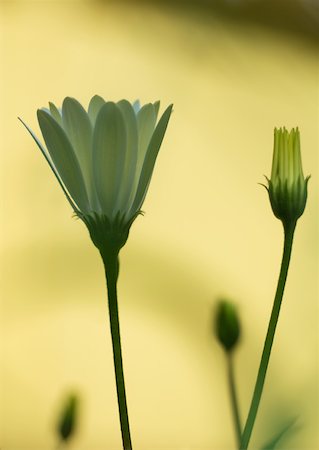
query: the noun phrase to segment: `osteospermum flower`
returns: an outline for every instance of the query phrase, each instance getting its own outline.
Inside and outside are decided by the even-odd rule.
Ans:
[[[284,128],[274,129],[274,148],[271,177],[268,181],[268,189],[271,205],[275,216],[285,223],[296,222],[299,217],[303,214],[305,208],[307,197],[307,184],[310,176],[305,178],[303,174],[300,147],[300,134],[298,128],[293,129],[289,132]]]
[[[63,101],[62,110],[58,109],[53,103],[49,103],[49,109],[44,108],[37,111],[37,115],[46,148],[40,142],[33,132],[25,125],[37,144],[52,169],[76,215],[84,221],[88,228],[93,242],[100,249],[107,244],[120,248],[125,244],[131,224],[139,213],[147,192],[157,155],[161,145],[171,113],[172,105],[167,108],[157,123],[157,119],[160,103],[148,104],[141,107],[138,101],[132,104],[125,100],[117,102],[107,102],[99,96],[95,96],[91,99],[87,112],[77,100],[68,97]]]
[[[61,111],[51,102],[48,109],[40,109],[37,113],[39,123],[46,146],[46,149],[31,130],[25,125],[37,144],[51,168],[75,213],[88,227],[92,241],[99,250],[104,264],[107,284],[110,326],[118,401],[123,450],[132,450],[122,358],[117,293],[117,283],[119,271],[119,251],[126,242],[131,224],[139,213],[147,192],[157,156],[171,115],[172,105],[168,107],[157,122],[159,102],[141,107],[138,101],[132,105],[126,100],[115,102],[106,102],[100,96],[95,96],[91,99],[87,112],[76,99],[65,98]]]

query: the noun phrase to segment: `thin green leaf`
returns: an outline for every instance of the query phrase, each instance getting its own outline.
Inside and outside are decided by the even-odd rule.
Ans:
[[[261,450],[272,450],[276,449],[277,445],[282,438],[287,437],[287,433],[288,434],[296,429],[296,423],[297,419],[295,418],[289,422],[289,423],[285,425],[285,427],[280,430],[276,435],[261,448]]]

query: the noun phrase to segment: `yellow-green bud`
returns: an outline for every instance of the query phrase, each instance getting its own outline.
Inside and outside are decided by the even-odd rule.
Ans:
[[[215,330],[216,336],[219,342],[227,353],[234,349],[238,342],[240,337],[240,324],[237,312],[235,306],[231,303],[227,301],[223,300],[219,302],[215,315]]]
[[[285,224],[295,223],[299,217],[303,214],[305,208],[307,197],[307,185],[309,177],[304,178],[302,166],[300,147],[300,134],[298,128],[293,129],[289,132],[284,128],[274,129],[274,148],[271,177],[268,181],[268,191],[271,205],[275,216]]]

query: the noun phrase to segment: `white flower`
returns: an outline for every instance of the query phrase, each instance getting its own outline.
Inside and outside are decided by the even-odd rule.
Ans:
[[[94,244],[101,250],[101,246],[112,245],[120,248],[126,241],[131,224],[139,213],[147,192],[157,155],[164,137],[172,109],[172,104],[167,108],[157,123],[159,102],[141,107],[137,101],[133,104],[121,99],[118,103],[108,102],[96,95],[91,99],[87,112],[76,99],[66,97],[60,110],[53,104],[49,102],[49,109],[40,109],[37,113],[39,123],[46,146],[45,148],[30,129],[25,125],[39,147],[54,173],[74,211],[88,226]]]

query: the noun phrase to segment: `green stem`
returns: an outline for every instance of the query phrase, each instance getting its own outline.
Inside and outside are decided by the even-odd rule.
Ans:
[[[228,381],[230,396],[231,404],[233,415],[233,419],[234,423],[237,442],[239,448],[241,441],[241,424],[239,410],[238,402],[235,384],[234,374],[233,353],[231,352],[226,352],[227,363],[227,367]]]
[[[242,450],[246,450],[249,444],[262,394],[269,361],[274,338],[282,301],[289,265],[296,222],[284,224],[284,246],[281,266],[276,293],[270,319],[261,359],[253,395],[246,423],[242,436],[240,448]]]
[[[123,449],[126,450],[132,450],[126,397],[123,367],[120,333],[117,294],[117,281],[119,270],[118,252],[101,253],[102,258],[104,263],[107,285],[110,326],[111,332],[112,342],[117,394],[120,420]]]

